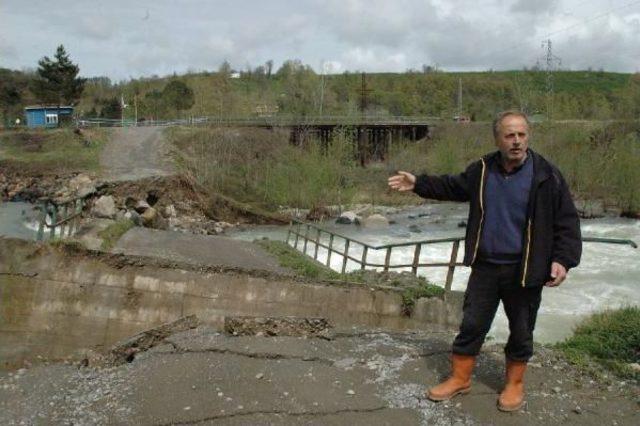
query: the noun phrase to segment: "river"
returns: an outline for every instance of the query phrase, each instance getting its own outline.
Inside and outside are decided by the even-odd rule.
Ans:
[[[594,312],[629,305],[640,305],[640,293],[638,285],[640,274],[640,249],[611,244],[585,243],[583,257],[580,266],[570,271],[568,278],[559,288],[545,288],[537,323],[535,341],[547,343],[558,341],[570,335],[575,325],[584,317]],[[385,230],[370,230],[352,225],[338,225],[332,220],[320,224],[324,228],[373,245],[459,236],[464,235],[464,230],[457,225],[466,219],[467,208],[466,204],[438,203],[411,208],[389,216],[395,223]],[[2,203],[0,207],[0,235],[35,240],[37,228],[37,211],[28,203]],[[640,221],[621,218],[604,218],[600,219],[581,220],[583,236],[632,239],[640,244]],[[244,231],[233,232],[229,236],[239,239],[250,240],[265,237],[282,240],[286,239],[287,227],[257,226]],[[451,244],[424,245],[421,256],[421,262],[448,261]],[[506,318],[500,307],[489,335],[492,340],[505,341],[508,334]],[[437,284],[443,284],[446,274],[445,268],[423,268],[418,272]],[[464,291],[469,274],[469,267],[456,268],[452,288]],[[393,251],[393,262],[411,263],[413,259],[413,248],[399,249]],[[383,263],[384,253],[370,252],[368,260]],[[330,266],[339,271],[343,259],[333,254]],[[326,250],[320,249],[319,260],[325,262]],[[350,261],[346,269],[353,270],[360,266]],[[356,248],[349,252],[358,257],[361,252]],[[458,259],[462,262],[463,252],[461,248]],[[336,240],[336,248],[340,248],[340,242]]]
[[[584,243],[582,262],[578,267],[570,271],[568,278],[559,288],[544,288],[535,334],[536,341],[543,343],[557,342],[570,335],[578,322],[589,314],[606,309],[632,305],[640,305],[640,293],[638,285],[640,274],[640,249],[620,245],[596,243]],[[466,220],[468,209],[467,204],[449,203],[437,203],[411,208],[389,216],[394,223],[386,230],[370,230],[352,225],[337,225],[333,220],[320,224],[324,228],[373,245],[461,236],[465,230],[459,227],[459,223]],[[630,239],[640,243],[640,221],[631,219],[609,218],[582,220],[581,225],[583,236]],[[285,240],[287,228],[262,226],[230,234],[235,238],[250,240],[263,237]],[[421,262],[448,261],[451,243],[422,246]],[[500,307],[488,338],[503,342],[508,337],[508,325],[503,311]],[[421,268],[419,273],[438,285],[444,283],[447,268]],[[456,268],[452,288],[455,290],[465,290],[470,271],[469,267]],[[392,262],[412,263],[413,258],[413,247],[393,249]],[[336,270],[341,269],[342,259],[332,254],[331,267]],[[374,253],[370,260],[384,263],[384,252]],[[319,261],[326,262],[326,250],[319,249]],[[353,270],[359,267],[355,262],[349,262],[346,270]],[[362,249],[349,250],[358,259]],[[460,249],[458,260],[462,261],[464,249]],[[337,247],[342,248],[339,241]]]

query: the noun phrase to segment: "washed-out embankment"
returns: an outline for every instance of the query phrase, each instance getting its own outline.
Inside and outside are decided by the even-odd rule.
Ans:
[[[402,295],[398,289],[332,282],[311,282],[292,276],[261,271],[175,263],[152,258],[118,255],[90,251],[69,245],[44,245],[16,239],[0,238],[0,368],[16,368],[26,360],[55,359],[78,356],[80,349],[106,349],[121,339],[188,315],[196,315],[202,323],[222,328],[225,317],[234,315],[269,316],[324,317],[337,328],[360,327],[390,330],[437,329],[458,326],[460,319],[461,293],[451,293],[446,300],[440,298],[418,299],[410,316],[403,314]]]

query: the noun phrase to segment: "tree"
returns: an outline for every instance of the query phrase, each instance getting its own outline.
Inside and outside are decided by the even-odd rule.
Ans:
[[[73,105],[80,97],[83,91],[86,79],[77,77],[79,70],[78,65],[72,63],[62,44],[57,49],[53,60],[46,56],[41,59],[38,63],[37,77],[34,81],[32,91],[41,103],[50,103],[58,105],[66,104]]]
[[[177,114],[182,110],[190,109],[195,103],[194,91],[183,82],[179,80],[172,80],[163,88],[162,96],[166,104],[176,109]]]
[[[122,106],[120,102],[117,97],[113,97],[102,101],[101,117],[109,119],[120,119],[121,117]]]
[[[4,120],[5,126],[9,126],[11,115],[19,104],[22,102],[22,98],[19,83],[12,75],[10,71],[6,70],[0,70],[0,106]]]

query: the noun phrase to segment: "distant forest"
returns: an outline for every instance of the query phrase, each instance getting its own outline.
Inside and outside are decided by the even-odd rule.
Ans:
[[[287,61],[277,70],[272,70],[272,63],[235,73],[226,62],[215,72],[191,73],[161,77],[153,76],[115,83],[105,77],[88,78],[76,109],[76,114],[87,117],[133,118],[137,105],[138,119],[163,119],[193,116],[235,116],[289,114],[302,116],[315,115],[351,115],[360,113],[362,105],[362,77],[360,73],[320,75],[298,60]],[[426,67],[421,71],[408,71],[404,73],[372,73],[365,76],[365,113],[398,116],[430,116],[449,119],[460,113],[478,121],[489,120],[495,112],[510,108],[517,108],[532,114],[546,115],[549,110],[554,119],[637,119],[640,115],[640,74],[628,74],[599,71],[557,71],[552,73],[553,96],[549,95],[549,82],[547,72],[540,70],[471,72],[467,73],[445,72]],[[34,74],[0,68],[0,101],[3,118],[20,117],[24,106],[39,103],[30,89]],[[459,107],[459,91],[463,102]],[[122,100],[126,106],[122,112]]]

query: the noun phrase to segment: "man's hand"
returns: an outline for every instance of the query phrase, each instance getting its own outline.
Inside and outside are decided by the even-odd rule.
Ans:
[[[416,178],[413,174],[406,172],[402,171],[398,171],[396,175],[393,176],[388,179],[388,186],[392,189],[397,190],[402,192],[407,191],[412,191],[415,186]]]
[[[545,283],[545,286],[550,287],[554,287],[558,286],[565,280],[567,273],[566,268],[561,264],[556,262],[552,262],[550,276],[553,279]]]

